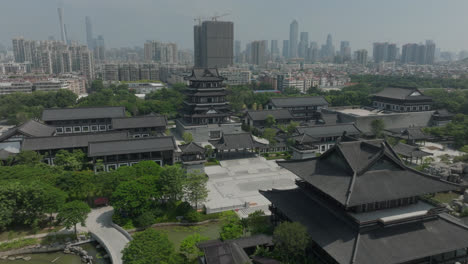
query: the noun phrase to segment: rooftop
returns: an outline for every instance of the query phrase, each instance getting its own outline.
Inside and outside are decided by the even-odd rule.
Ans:
[[[359,130],[354,124],[350,123],[344,123],[342,124],[326,125],[322,125],[302,127],[297,127],[296,130],[301,134],[306,134],[312,137],[317,137],[315,138],[324,137],[328,137],[341,136],[345,131],[347,135],[356,135],[361,134]]]
[[[282,108],[300,106],[315,106],[328,105],[328,103],[324,97],[322,96],[314,96],[310,97],[297,97],[275,98],[271,98],[271,105],[272,103],[275,107]]]
[[[113,118],[112,121],[112,128],[115,129],[129,129],[133,128],[156,127],[165,127],[167,124],[167,120],[165,116],[159,115],[149,115],[147,116],[129,117],[117,118]]]
[[[166,136],[162,137],[150,137],[134,139],[127,139],[107,141],[97,142],[90,142],[88,149],[88,156],[91,157],[99,156],[112,155],[126,154],[159,151],[173,150],[177,149],[177,147],[173,136]]]
[[[288,109],[276,109],[274,110],[264,110],[252,111],[248,111],[247,114],[251,119],[255,121],[259,121],[266,120],[266,119],[269,115],[273,116],[276,120],[285,119],[293,119],[292,115]]]
[[[387,87],[389,88],[385,88],[381,91],[372,95],[375,97],[387,98],[391,99],[400,100],[432,100],[430,96],[425,96],[422,92],[415,88],[407,88]]]
[[[126,117],[125,107],[94,107],[72,108],[58,108],[44,109],[42,115],[42,120],[47,122],[48,121],[72,120],[85,119],[113,118]]]
[[[265,144],[255,141],[250,133],[236,133],[234,134],[223,134],[221,138],[218,140],[209,140],[210,143],[217,149],[223,150],[236,149],[244,149],[248,148],[251,149]]]
[[[46,125],[34,120],[29,120],[24,123],[18,126],[12,128],[0,135],[0,141],[1,141],[12,136],[17,133],[20,133],[29,137],[35,137],[52,136],[55,132],[55,128]]]

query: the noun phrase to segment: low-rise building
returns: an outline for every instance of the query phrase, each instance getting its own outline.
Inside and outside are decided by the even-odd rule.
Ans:
[[[88,149],[88,157],[92,159],[95,171],[111,171],[123,166],[131,166],[141,161],[151,160],[157,163],[161,166],[166,165],[172,165],[174,162],[174,155],[177,148],[174,137],[172,136],[166,136],[162,137],[153,137],[134,139],[124,139],[96,142],[90,142]]]
[[[33,86],[31,82],[0,82],[0,95],[4,95],[13,93],[17,92],[28,93],[32,93],[33,89]]]
[[[329,104],[323,96],[314,96],[310,97],[298,97],[276,98],[272,98],[267,105],[267,109],[288,109],[294,117],[299,119],[306,120],[317,119],[317,115],[322,109],[327,108]]]
[[[138,82],[136,83],[127,83],[129,89],[135,91],[136,94],[148,94],[164,88],[167,87],[162,83],[158,83],[154,82],[150,83],[144,83]]]
[[[428,111],[432,109],[433,102],[431,97],[425,96],[422,92],[415,88],[395,88],[391,87],[389,88],[385,88],[381,91],[373,95],[372,99],[374,107],[379,109],[396,112],[409,112]]]
[[[45,91],[43,92],[57,91],[63,89],[70,89],[70,85],[67,81],[63,81],[56,79],[51,79],[47,80],[39,81],[34,82],[33,87],[34,91]]]
[[[251,83],[251,78],[252,74],[250,70],[231,68],[227,68],[229,69],[220,69],[219,72],[220,75],[225,78],[224,84],[232,86],[233,85],[247,85]]]
[[[112,130],[117,131],[128,131],[130,136],[134,138],[146,137],[153,136],[159,136],[164,135],[166,129],[167,123],[167,117],[160,115],[150,115],[146,116],[131,117],[117,118],[112,118],[111,125]]]
[[[250,125],[248,126],[262,127],[266,125],[267,118],[271,115],[274,119],[276,124],[288,124],[295,119],[288,109],[273,109],[271,110],[264,110],[252,111],[248,111],[245,118],[244,123]]]

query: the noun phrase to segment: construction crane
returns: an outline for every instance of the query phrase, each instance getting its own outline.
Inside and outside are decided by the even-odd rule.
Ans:
[[[215,15],[211,17],[212,22],[213,21],[217,21],[217,19],[225,16],[230,15],[230,13],[223,13],[225,14],[217,15],[215,13]]]
[[[203,20],[207,18],[200,16],[199,16],[195,18],[194,17],[194,22],[197,22],[198,20],[198,24],[201,25],[202,21]]]

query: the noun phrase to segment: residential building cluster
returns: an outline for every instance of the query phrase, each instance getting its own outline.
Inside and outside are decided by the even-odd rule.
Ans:
[[[40,78],[25,78],[10,80],[0,80],[0,95],[4,95],[13,93],[18,92],[27,93],[31,93],[34,91],[42,91],[46,92],[53,91],[57,91],[63,89],[69,90],[78,95],[86,94],[86,79],[81,76],[67,75],[63,75],[58,78],[48,78],[44,77]]]

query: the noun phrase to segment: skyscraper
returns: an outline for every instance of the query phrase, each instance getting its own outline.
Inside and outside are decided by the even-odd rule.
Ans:
[[[410,43],[403,45],[402,50],[401,62],[404,63],[414,63],[417,61],[418,45],[419,44],[413,44]]]
[[[332,35],[328,33],[326,43],[324,47],[322,47],[322,55],[323,57],[324,55],[325,59],[332,60],[335,55],[335,48],[333,44]]]
[[[65,26],[63,20],[63,9],[59,7],[57,10],[58,12],[60,26],[61,36],[61,41],[66,44],[68,41],[66,37],[65,28]]]
[[[351,60],[351,49],[349,41],[341,41],[340,46],[340,55],[343,61],[347,61]]]
[[[266,57],[265,59],[266,51],[266,41],[260,40],[262,41],[253,41],[251,45],[251,63],[254,64],[261,66],[264,66],[266,62]]]
[[[360,64],[364,66],[367,64],[367,50],[363,49],[355,52],[356,62],[356,63]]]
[[[93,48],[94,50],[94,43],[93,36],[92,25],[91,20],[89,16],[87,16],[85,17],[86,31],[86,37],[88,48],[92,50]]]
[[[278,40],[271,40],[271,56],[273,60],[277,58],[279,55]]]
[[[236,62],[239,62],[241,51],[241,42],[240,40],[236,40],[234,43],[234,55]]]
[[[25,40],[21,37],[17,38],[14,38],[12,41],[14,57],[15,62],[20,63],[26,62],[25,61],[25,51],[24,42]]]
[[[285,59],[286,58],[289,56],[289,40],[283,40],[282,55]]]
[[[393,62],[397,60],[398,54],[398,49],[396,45],[397,44],[392,43],[387,45],[387,56],[386,61],[389,62]]]
[[[105,44],[104,39],[102,35],[99,35],[97,39],[95,39],[94,44],[94,59],[100,62],[103,62],[105,59]]]
[[[308,32],[301,32],[300,35],[300,41],[298,47],[298,57],[302,58],[306,58],[308,49],[309,40],[308,36]]]
[[[205,21],[200,25],[194,25],[194,40],[195,62],[195,67],[217,67],[222,68],[233,64],[233,60],[234,38],[233,33],[234,29],[233,22],[217,21]]]
[[[289,48],[289,58],[293,58],[297,57],[298,53],[297,51],[298,49],[298,39],[299,35],[298,30],[299,30],[298,26],[298,22],[295,20],[294,19],[290,25],[290,29]]]
[[[430,65],[434,64],[435,53],[436,47],[435,43],[431,40],[426,40],[426,54],[425,63]]]

